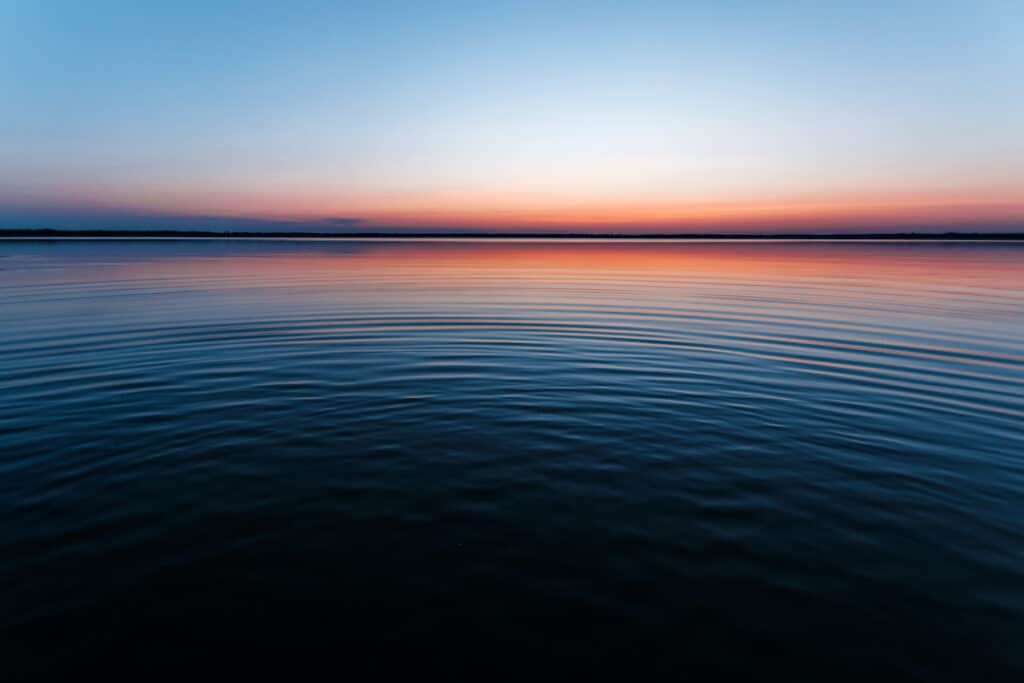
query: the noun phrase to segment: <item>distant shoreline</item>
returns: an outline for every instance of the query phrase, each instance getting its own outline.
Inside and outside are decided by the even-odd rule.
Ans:
[[[84,238],[141,239],[151,238],[172,239],[308,239],[312,240],[347,239],[373,240],[460,239],[601,240],[669,240],[680,241],[713,240],[748,241],[764,240],[921,241],[1024,241],[1024,232],[1003,233],[933,232],[920,232],[841,234],[819,233],[807,234],[791,233],[741,234],[717,233],[582,233],[576,232],[554,233],[503,233],[483,232],[449,233],[431,232],[413,233],[391,232],[280,232],[224,231],[138,230],[72,230],[50,229],[15,229],[0,231],[0,239],[45,239]]]

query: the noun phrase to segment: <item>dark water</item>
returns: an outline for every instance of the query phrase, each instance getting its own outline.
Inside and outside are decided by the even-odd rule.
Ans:
[[[616,656],[688,669],[697,664],[728,672],[990,680],[1024,674],[1024,243],[266,242],[262,241],[0,241],[0,619],[11,651],[45,645],[50,657],[207,653],[228,648],[290,648],[387,656],[414,649],[456,665],[484,652],[511,660],[530,654],[569,655],[592,664]]]

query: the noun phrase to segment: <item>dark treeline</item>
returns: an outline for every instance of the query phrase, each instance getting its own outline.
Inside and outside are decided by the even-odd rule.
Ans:
[[[493,239],[647,239],[704,240],[708,239],[737,240],[795,239],[810,240],[1024,240],[1024,232],[1006,233],[976,232],[928,232],[812,234],[790,233],[744,234],[718,233],[593,233],[571,232],[552,233],[518,232],[513,233],[477,232],[447,233],[443,232],[299,232],[151,230],[72,230],[50,229],[0,229],[0,238],[229,238],[348,239],[415,238],[424,239],[452,238]]]

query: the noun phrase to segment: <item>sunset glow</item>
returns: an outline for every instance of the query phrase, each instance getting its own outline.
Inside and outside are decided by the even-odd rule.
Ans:
[[[732,3],[643,3],[627,8],[609,2],[509,3],[482,9],[465,3],[306,3],[291,9],[271,3],[220,3],[215,10],[193,1],[144,12],[115,3],[39,3],[14,0],[0,8],[1,86],[0,228],[142,228],[336,231],[841,232],[901,230],[1020,230],[1024,224],[1024,63],[1021,6],[999,0],[970,3]]]

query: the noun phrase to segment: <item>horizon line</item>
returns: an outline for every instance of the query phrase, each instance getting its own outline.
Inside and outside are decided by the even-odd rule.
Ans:
[[[338,232],[202,230],[125,229],[0,228],[0,238],[164,238],[315,239],[526,239],[553,240],[559,239],[720,240],[839,240],[846,241],[869,240],[996,240],[1014,241],[1024,240],[1024,232],[913,231],[857,233],[794,233],[790,232],[752,233],[704,233],[550,232],[429,232],[368,231]]]

